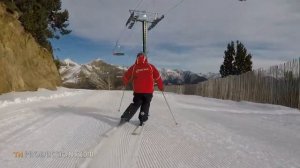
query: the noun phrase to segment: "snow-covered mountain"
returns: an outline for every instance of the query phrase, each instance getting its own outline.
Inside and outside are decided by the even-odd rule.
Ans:
[[[63,78],[62,79],[64,83],[75,83],[80,80],[79,79],[78,74],[80,73],[81,69],[81,65],[78,64],[70,59],[67,59],[62,62],[61,61],[61,66],[59,71]]]
[[[75,62],[70,59],[67,59],[63,61],[62,60],[61,65],[60,72],[64,86],[74,88],[102,89],[114,89],[122,87],[122,82],[121,77],[123,73],[127,68],[116,65],[113,65],[106,63],[102,60],[98,59],[91,62],[87,64],[79,64]],[[208,80],[206,79],[216,78],[220,76],[219,74],[211,73],[206,74],[196,73],[189,71],[185,71],[177,69],[174,70],[163,68],[159,70],[163,79],[165,84],[171,84],[175,85],[182,84],[196,84],[203,81]]]
[[[60,72],[64,86],[74,88],[98,89],[114,89],[119,88],[122,84],[121,77],[125,68],[105,63],[103,60],[99,59],[93,61],[87,64],[79,64],[69,59],[65,60],[61,62]]]
[[[176,69],[174,70],[162,68],[160,71],[162,77],[164,81],[164,83],[169,84],[196,84],[203,81],[207,80],[208,79],[204,77],[190,71],[185,71]]]
[[[198,75],[203,77],[207,79],[214,79],[222,77],[221,76],[221,74],[219,73],[207,72],[209,73],[199,73]]]

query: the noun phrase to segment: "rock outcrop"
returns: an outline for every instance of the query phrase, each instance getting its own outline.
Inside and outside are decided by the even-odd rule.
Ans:
[[[53,57],[51,53],[44,48],[39,45],[31,35],[25,31],[21,24],[16,17],[18,16],[7,12],[4,4],[0,3],[0,93],[4,93],[14,91],[31,91],[36,90],[39,88],[56,89],[56,85],[57,86],[61,84],[61,80],[57,69],[53,61]]]

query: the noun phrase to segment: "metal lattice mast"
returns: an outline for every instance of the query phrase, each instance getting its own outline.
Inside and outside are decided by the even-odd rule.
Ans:
[[[147,46],[146,48],[147,44],[147,37],[148,33],[147,26],[147,21],[144,21],[142,22],[143,26],[143,53],[147,53]]]
[[[132,29],[132,28],[136,22],[142,22],[143,42],[143,52],[146,53],[148,52],[147,47],[147,45],[148,31],[154,28],[164,17],[164,15],[160,16],[162,17],[157,17],[158,14],[156,13],[152,13],[144,11],[133,10],[129,10],[130,14],[130,16],[127,21],[126,24],[127,27],[128,25],[128,29]],[[148,28],[148,23],[150,23],[150,25]]]

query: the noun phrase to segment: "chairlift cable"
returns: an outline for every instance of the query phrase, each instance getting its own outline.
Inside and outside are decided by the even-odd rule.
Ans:
[[[180,1],[167,10],[164,14],[164,15],[168,14],[168,13],[176,8],[184,2],[186,0],[180,0]]]
[[[135,10],[141,5],[144,0],[140,0],[140,1],[134,9]]]

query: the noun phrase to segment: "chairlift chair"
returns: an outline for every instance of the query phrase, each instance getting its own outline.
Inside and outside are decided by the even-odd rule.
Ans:
[[[123,52],[123,48],[119,45],[116,45],[114,49],[112,54],[115,56],[123,56],[126,54]]]

